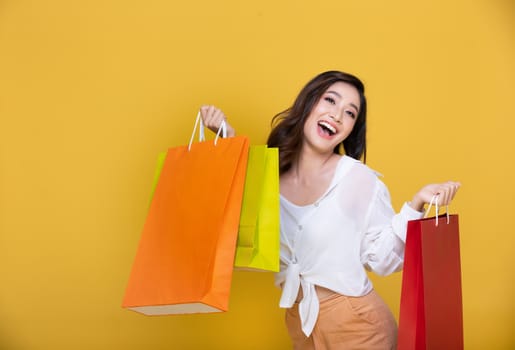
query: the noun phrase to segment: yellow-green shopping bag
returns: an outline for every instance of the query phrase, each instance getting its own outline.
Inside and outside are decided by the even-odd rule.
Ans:
[[[249,151],[244,191],[240,219],[235,261],[234,265],[238,268],[279,272],[279,188],[278,148],[269,148],[265,145],[250,146]]]

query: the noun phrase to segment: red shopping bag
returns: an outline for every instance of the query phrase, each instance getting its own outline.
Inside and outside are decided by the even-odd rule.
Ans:
[[[402,283],[397,350],[430,350],[463,349],[463,327],[460,252],[458,215],[442,215],[408,222]]]
[[[149,315],[227,311],[233,268],[248,152],[248,141],[246,137],[239,136],[220,140],[200,142],[168,149],[163,167],[153,196],[131,272],[122,306],[128,309]]]

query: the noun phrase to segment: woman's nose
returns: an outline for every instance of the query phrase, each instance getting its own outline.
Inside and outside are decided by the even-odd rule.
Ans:
[[[331,119],[335,121],[337,123],[341,123],[341,117],[339,113],[332,113],[329,115]]]

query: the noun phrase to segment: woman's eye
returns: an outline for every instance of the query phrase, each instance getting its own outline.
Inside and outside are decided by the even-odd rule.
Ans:
[[[331,97],[325,97],[324,100],[334,105],[335,104],[335,100]]]
[[[353,111],[347,110],[346,113],[348,115],[352,118],[355,119],[356,117],[355,113]]]

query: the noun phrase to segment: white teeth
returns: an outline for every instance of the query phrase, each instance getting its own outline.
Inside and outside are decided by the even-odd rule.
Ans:
[[[336,129],[328,123],[324,121],[321,121],[320,120],[319,125],[323,126],[329,130],[330,130],[332,134],[336,133]]]

